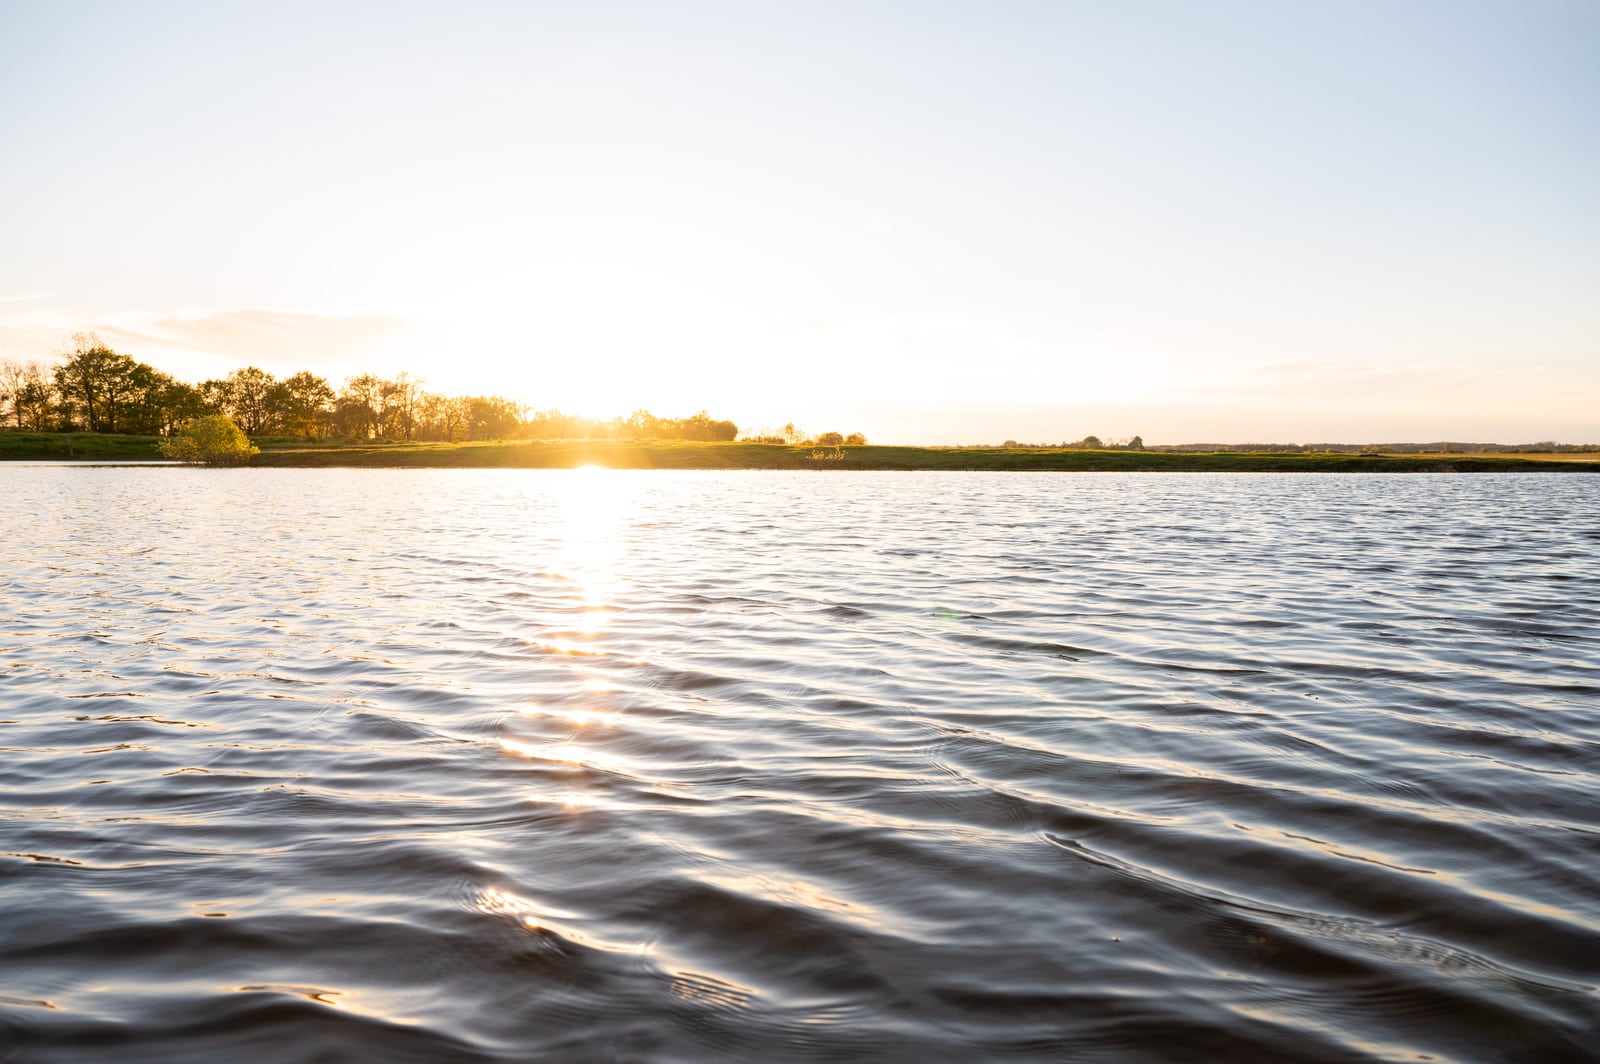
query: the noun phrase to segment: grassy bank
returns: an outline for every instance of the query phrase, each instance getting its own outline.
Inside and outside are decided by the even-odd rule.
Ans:
[[[1147,451],[860,446],[837,449],[766,444],[665,441],[551,441],[468,443],[361,443],[269,437],[255,440],[262,449],[251,465],[279,467],[460,468],[570,468],[588,465],[634,469],[789,469],[852,470],[1366,472],[1600,471],[1600,455],[1476,454],[1342,454],[1270,452],[1178,453]],[[156,437],[68,433],[0,433],[0,460],[148,461],[160,458]]]
[[[86,433],[44,433],[0,432],[0,460],[50,461],[54,460],[129,461],[146,461],[163,459],[156,445],[159,437]]]
[[[1066,451],[1055,449],[943,448],[868,446],[834,449],[765,444],[730,443],[578,441],[365,445],[281,448],[260,440],[263,451],[252,464],[263,466],[337,466],[441,468],[569,468],[587,465],[634,469],[765,469],[1063,471],[1285,471],[1358,472],[1600,470],[1600,460],[1573,461],[1564,456],[1516,455],[1367,455],[1288,453],[1168,453],[1153,451]]]

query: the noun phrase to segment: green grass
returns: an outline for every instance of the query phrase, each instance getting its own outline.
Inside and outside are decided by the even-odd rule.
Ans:
[[[163,459],[156,445],[159,437],[84,433],[44,433],[0,432],[0,460],[65,460],[146,461]]]
[[[1341,454],[1268,452],[1180,453],[1111,450],[1089,451],[1031,448],[946,448],[865,446],[836,449],[768,444],[661,441],[554,441],[467,443],[384,443],[265,437],[253,441],[263,449],[251,465],[281,467],[487,468],[569,468],[587,465],[635,469],[777,469],[861,470],[1359,472],[1600,471],[1600,455],[1456,454]],[[132,461],[160,459],[156,437],[111,435],[0,432],[0,460],[63,460]]]
[[[1054,471],[1324,471],[1331,472],[1600,470],[1600,461],[1575,462],[1550,456],[1504,455],[1369,455],[1289,453],[1168,453],[1152,451],[1066,451],[1055,449],[943,448],[867,446],[831,449],[768,444],[679,442],[553,441],[440,444],[356,444],[278,449],[268,441],[258,441],[264,449],[251,464],[262,466],[328,466],[442,468],[570,468],[588,465],[633,469],[768,469]],[[841,458],[819,457],[839,453]]]

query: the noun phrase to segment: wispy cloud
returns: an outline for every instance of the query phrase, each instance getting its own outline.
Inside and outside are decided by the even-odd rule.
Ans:
[[[410,320],[387,314],[258,309],[172,312],[133,312],[73,316],[42,308],[19,306],[0,310],[0,356],[50,359],[60,355],[75,332],[92,331],[111,346],[184,379],[196,380],[253,364],[276,374],[306,369],[330,376],[388,366],[390,342],[412,327]]]
[[[370,314],[346,315],[301,311],[239,309],[222,311],[120,317],[97,328],[109,341],[153,344],[245,361],[290,362],[361,361],[374,343],[404,327],[401,318]]]

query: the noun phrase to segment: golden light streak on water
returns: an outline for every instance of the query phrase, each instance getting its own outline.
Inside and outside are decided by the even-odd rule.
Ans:
[[[620,757],[592,749],[573,742],[535,743],[502,738],[501,745],[506,751],[533,760],[568,764],[582,768],[596,769],[609,772],[627,773],[631,763]]]

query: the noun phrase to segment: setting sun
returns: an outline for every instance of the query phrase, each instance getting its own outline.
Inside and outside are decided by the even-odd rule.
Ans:
[[[220,376],[240,365],[329,378],[406,372],[447,395],[502,395],[531,408],[599,418],[709,408],[747,427],[860,428],[880,443],[935,443],[1144,435],[1147,441],[1592,440],[1600,398],[1590,247],[1599,242],[1587,181],[1596,163],[1582,103],[1595,75],[1571,44],[1595,32],[1582,5],[1473,8],[1426,3],[1384,13],[1311,5],[1246,15],[1159,4],[1146,13],[959,5],[931,18],[890,4],[840,10],[463,5],[266,8],[101,4],[92,18],[29,1],[7,5],[0,48],[12,165],[0,179],[14,210],[0,267],[0,357],[40,359],[80,329],[186,380]]]

